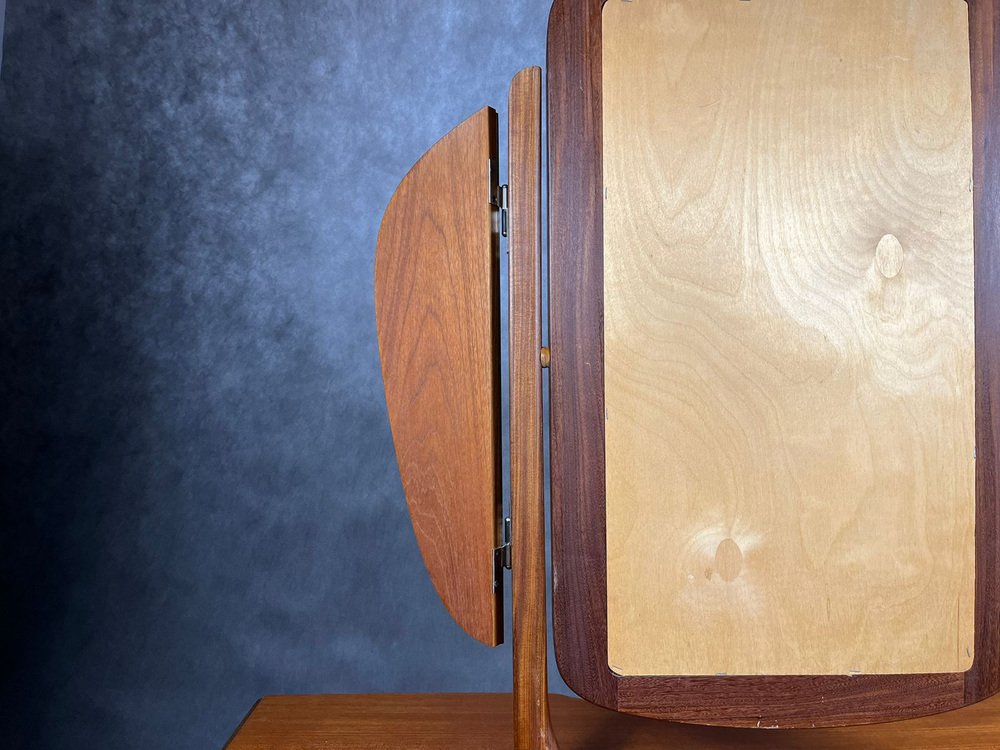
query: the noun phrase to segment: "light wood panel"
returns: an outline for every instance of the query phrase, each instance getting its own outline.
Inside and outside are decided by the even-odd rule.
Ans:
[[[375,300],[378,336],[387,404],[402,482],[419,546],[433,583],[452,616],[471,636],[491,646],[501,642],[502,591],[494,586],[494,550],[500,542],[499,263],[496,210],[491,201],[498,157],[496,112],[486,107],[461,124],[435,145],[404,178],[386,210],[378,240],[375,269]]]
[[[975,462],[971,102],[967,5],[960,0],[782,0],[610,0],[604,9],[604,296],[609,667],[620,675],[898,674],[964,671],[973,662]]]
[[[341,750],[362,748],[440,750],[471,748],[478,750],[505,750],[511,748],[511,696],[500,694],[430,694],[418,695],[267,696],[256,705],[227,746],[227,750]],[[1000,699],[995,698],[964,709],[932,717],[864,727],[770,731],[696,726],[649,720],[612,712],[564,695],[552,695],[552,716],[563,750],[865,750],[994,750],[1000,746]]]

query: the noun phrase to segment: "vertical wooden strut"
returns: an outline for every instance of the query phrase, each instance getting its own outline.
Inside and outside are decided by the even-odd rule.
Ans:
[[[511,394],[510,404],[513,620],[513,671],[515,746],[518,750],[555,750],[557,746],[550,723],[547,688],[545,527],[544,520],[541,331],[541,69],[533,66],[522,71],[512,81],[509,100],[509,162],[510,200],[509,289]]]

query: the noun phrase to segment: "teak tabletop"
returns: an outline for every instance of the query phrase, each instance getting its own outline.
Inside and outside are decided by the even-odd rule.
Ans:
[[[512,698],[510,694],[426,694],[418,695],[345,695],[265,697],[252,709],[227,746],[227,750],[329,750],[345,748],[447,750],[458,748],[507,749],[513,745]],[[562,750],[724,750],[755,748],[778,750],[992,750],[1000,748],[1000,697],[945,714],[913,720],[861,727],[767,731],[719,728],[669,723],[617,714],[560,694],[551,696],[552,721]]]

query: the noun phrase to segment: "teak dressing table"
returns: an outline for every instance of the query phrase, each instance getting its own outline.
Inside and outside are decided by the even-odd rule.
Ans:
[[[491,647],[503,640],[503,570],[511,570],[514,700],[500,696],[266,698],[253,711],[229,747],[448,747],[508,747],[1000,747],[1000,703],[982,701],[1000,691],[1000,482],[1000,98],[994,60],[1000,60],[1000,0],[555,0],[550,17],[547,70],[548,196],[542,196],[541,69],[527,68],[512,81],[509,104],[509,186],[498,185],[498,115],[486,107],[451,131],[412,168],[386,209],[375,260],[376,315],[386,395],[402,481],[422,556],[445,607],[471,636]],[[510,519],[502,511],[499,269],[504,235],[509,259]],[[551,579],[556,658],[567,685],[596,707],[560,697],[550,705],[546,672],[546,581]],[[545,573],[544,483],[550,486],[553,570]],[[548,368],[550,476],[543,473],[544,368]],[[548,290],[542,289],[542,213],[548,208]],[[364,723],[395,725],[400,736],[364,737]],[[651,722],[622,713],[716,728]],[[550,326],[543,337],[542,310],[546,292]]]

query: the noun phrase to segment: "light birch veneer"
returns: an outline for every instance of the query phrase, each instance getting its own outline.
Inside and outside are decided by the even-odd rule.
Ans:
[[[609,0],[604,10],[603,88],[605,203],[604,296],[609,667],[621,675],[807,675],[965,671],[973,659],[975,465],[972,144],[968,8],[964,0]]]

